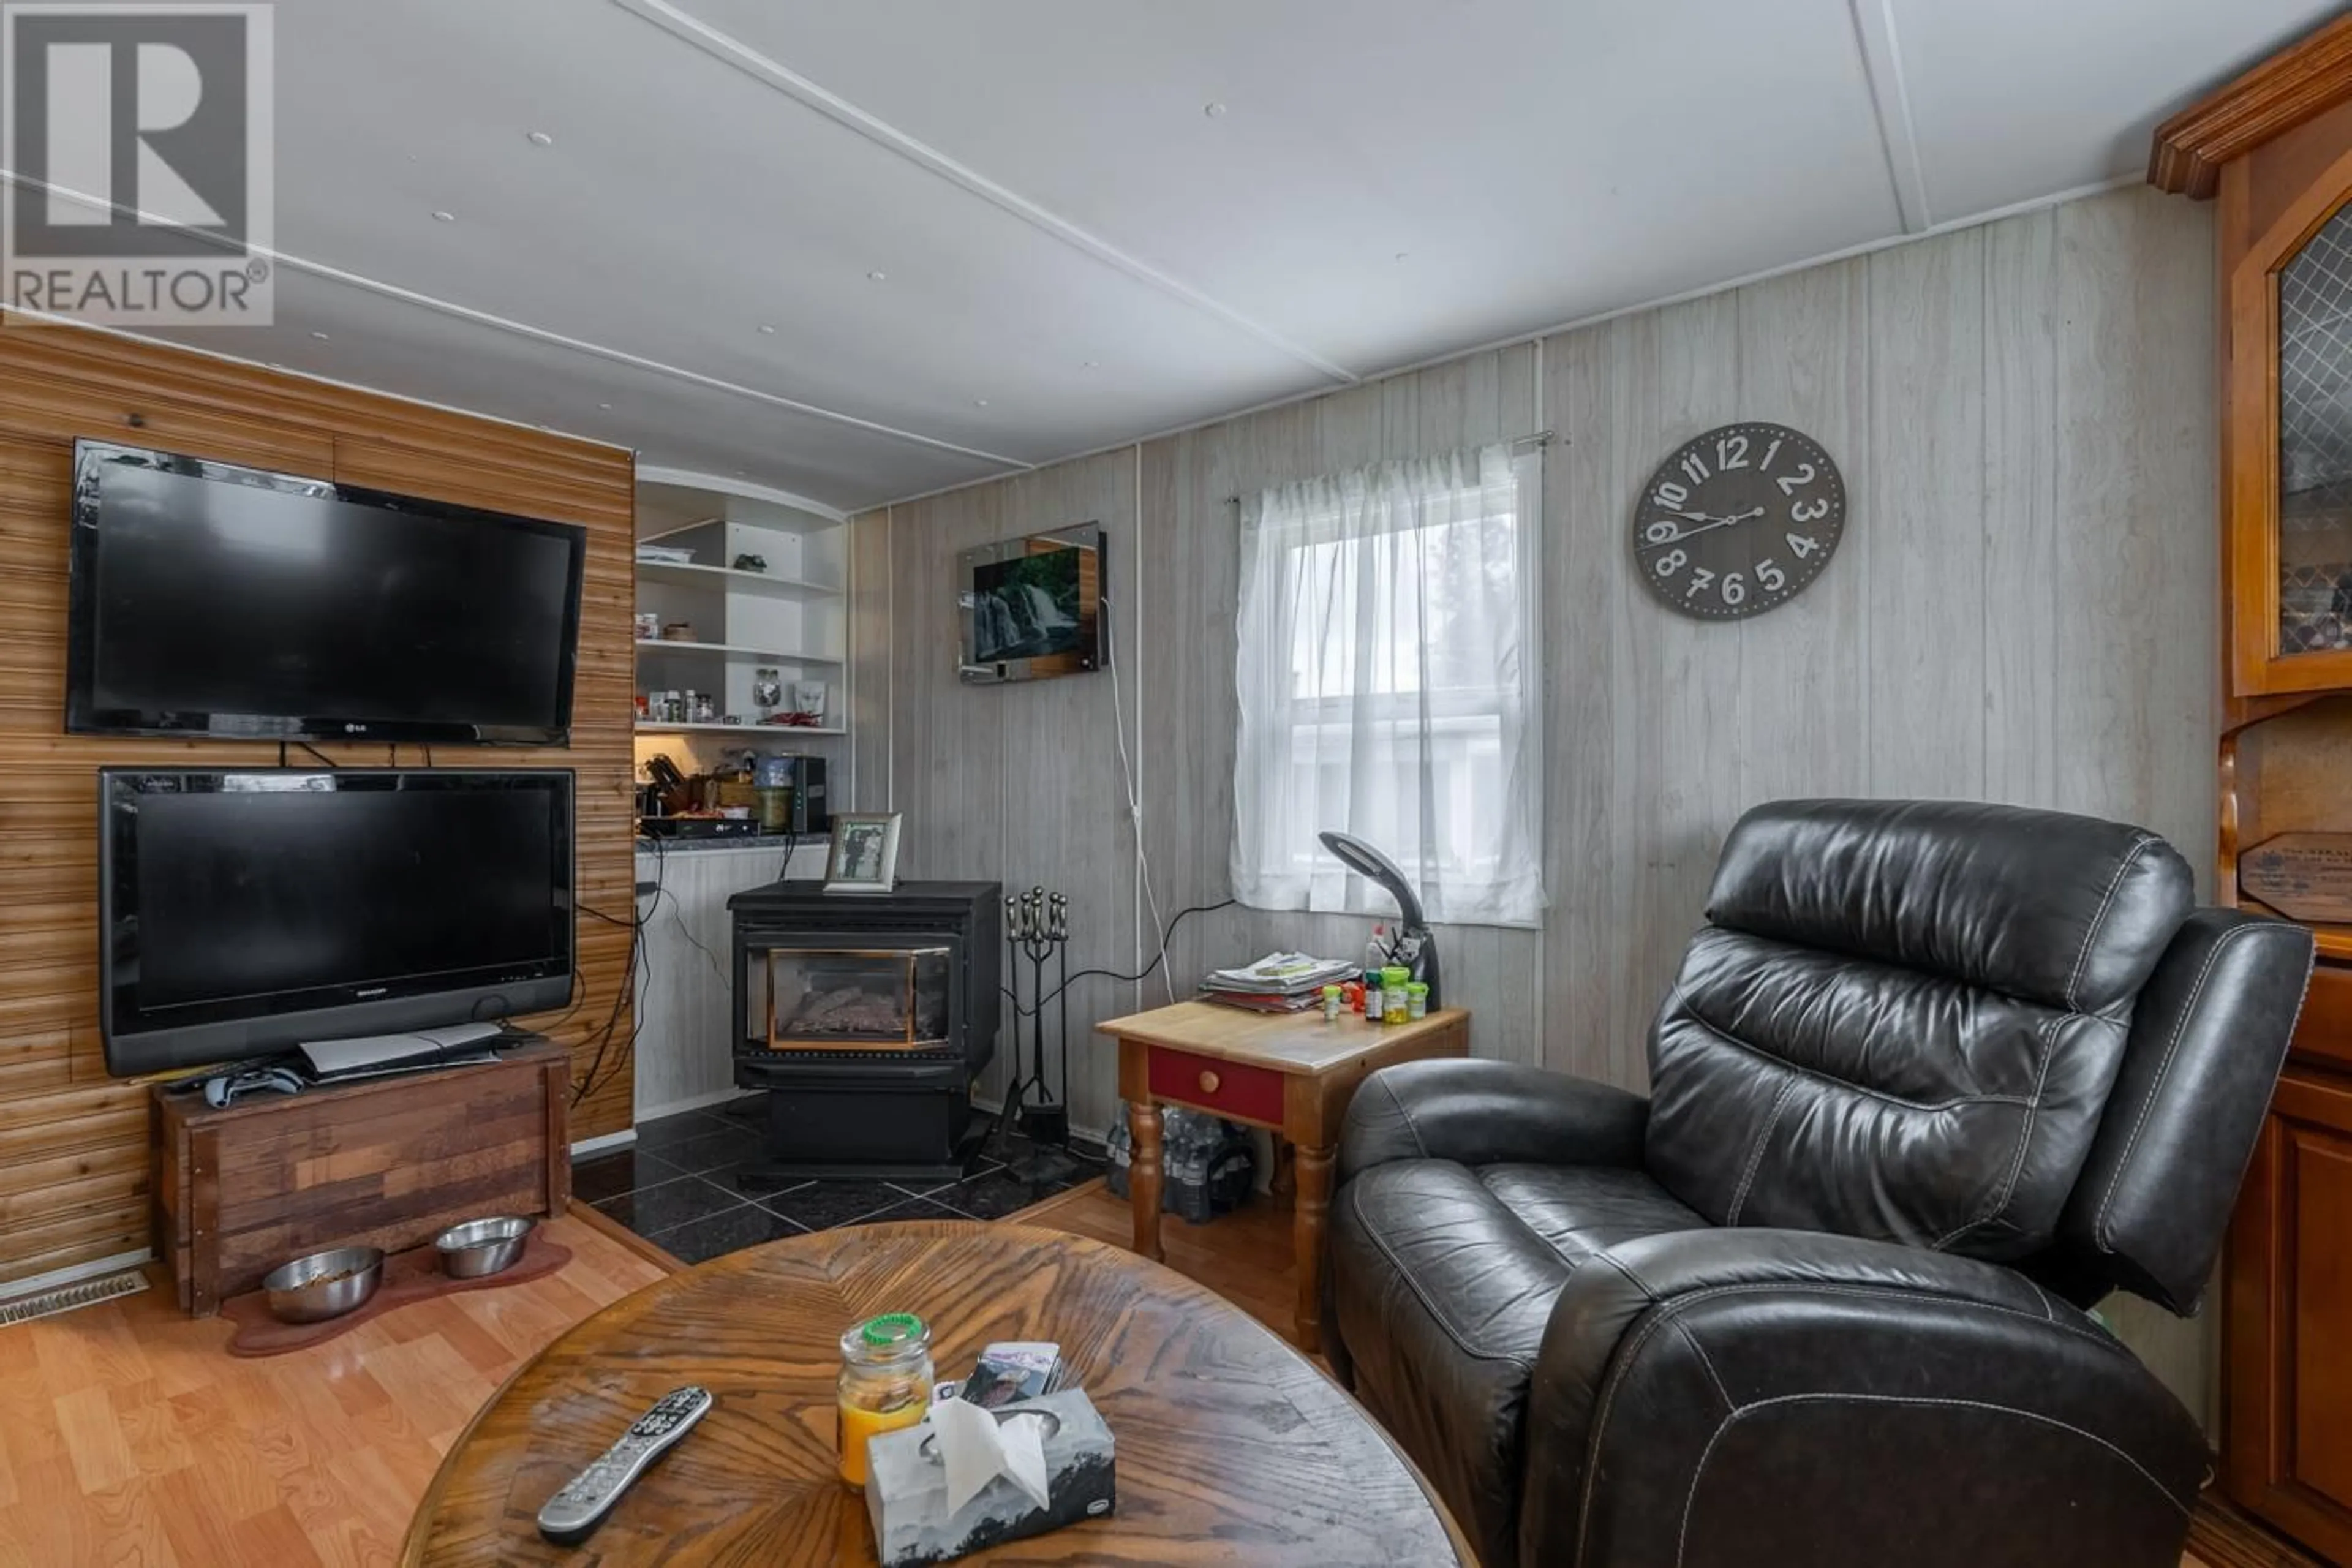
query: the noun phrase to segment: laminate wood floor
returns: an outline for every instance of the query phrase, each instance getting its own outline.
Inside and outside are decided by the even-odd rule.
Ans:
[[[634,1239],[570,1216],[549,1228],[575,1256],[563,1271],[539,1281],[415,1303],[311,1350],[255,1361],[227,1357],[228,1323],[184,1318],[165,1283],[132,1298],[0,1330],[0,1568],[369,1568],[392,1564],[414,1509],[446,1450],[478,1409],[525,1358],[599,1308],[661,1277],[666,1267]],[[1169,1266],[1223,1294],[1288,1338],[1294,1289],[1288,1209],[1261,1199],[1203,1227],[1168,1217],[1161,1231]],[[1012,1216],[1124,1245],[1130,1237],[1128,1207],[1096,1181]]]
[[[225,1319],[190,1320],[178,1310],[167,1279],[135,1297],[0,1329],[0,1566],[32,1568],[339,1568],[393,1563],[414,1508],[445,1451],[486,1399],[531,1353],[599,1308],[663,1277],[664,1268],[602,1230],[568,1216],[547,1230],[575,1255],[562,1271],[537,1281],[413,1303],[311,1349],[264,1359],[235,1359],[225,1352],[233,1328]]]

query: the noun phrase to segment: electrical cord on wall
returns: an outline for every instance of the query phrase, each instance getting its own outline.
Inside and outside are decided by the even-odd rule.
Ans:
[[[1167,960],[1169,940],[1184,919],[1193,914],[1211,912],[1237,906],[1239,900],[1228,898],[1215,903],[1189,907],[1180,911],[1162,933],[1158,956],[1142,971],[1131,974],[1098,968],[1079,971],[1041,996],[1034,1006],[1023,1006],[1014,992],[1008,987],[1000,986],[1001,994],[1013,1003],[1016,1014],[1024,1017],[1034,1016],[1041,1008],[1057,998],[1068,988],[1083,979],[1100,977],[1121,983],[1136,983],[1149,978]]]
[[[1145,974],[1161,967],[1167,956],[1167,939],[1174,927],[1164,920],[1153,888],[1145,837],[1141,797],[1126,738],[1119,660],[1112,639],[1116,608],[1108,595],[1098,595],[1106,663],[1109,668],[1114,702],[1114,730],[1122,773],[1126,802],[1136,841],[1140,886],[1155,931],[1162,934],[1160,953]],[[1177,999],[1171,973],[1163,971],[1162,980],[1171,1005]]]
[[[631,935],[625,975],[616,993],[613,1008],[600,1035],[596,1051],[572,1096],[572,1106],[578,1107],[604,1082],[604,1064],[615,1033],[622,1008],[637,991],[639,964],[645,958],[644,931],[646,916],[640,914],[636,919],[625,922],[593,910],[587,911],[612,923],[629,925]],[[657,868],[652,905],[657,909],[666,879],[666,854],[658,838],[648,837],[646,841],[656,848]],[[630,1037],[612,1069],[615,1074],[633,1061],[635,1047],[644,1022],[641,1012],[633,1020]]]

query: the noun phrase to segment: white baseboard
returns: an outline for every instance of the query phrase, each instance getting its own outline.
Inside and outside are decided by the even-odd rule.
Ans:
[[[152,1250],[144,1248],[101,1258],[0,1285],[0,1302],[51,1290],[143,1265],[153,1258]]]
[[[570,1145],[570,1154],[574,1160],[634,1144],[636,1140],[636,1131],[633,1129],[577,1142]]]
[[[635,1110],[635,1121],[642,1122],[677,1113],[728,1104],[759,1091],[747,1091],[735,1087],[725,1089],[654,1105],[639,1105]]]
[[[1074,1121],[1071,1126],[1072,1138],[1100,1145],[1108,1143],[1108,1129],[1095,1129],[1078,1124]],[[974,1093],[970,1101],[975,1110],[983,1112],[992,1119],[1000,1114],[1003,1109],[1002,1099],[990,1100]]]

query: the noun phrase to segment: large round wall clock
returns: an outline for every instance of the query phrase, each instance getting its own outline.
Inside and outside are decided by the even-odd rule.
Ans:
[[[1788,601],[1820,575],[1841,541],[1847,507],[1839,469],[1817,442],[1791,428],[1765,422],[1719,426],[1691,440],[1663,462],[1645,487],[1633,511],[1633,552],[1642,580],[1664,605],[1685,615],[1701,619],[1729,620],[1759,615]]]

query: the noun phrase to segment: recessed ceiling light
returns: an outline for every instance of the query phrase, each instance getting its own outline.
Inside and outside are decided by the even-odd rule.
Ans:
[[[528,132],[527,139],[533,145],[543,148],[551,146],[555,139],[549,133],[537,130]]]
[[[457,221],[455,214],[446,210],[435,210],[431,216],[435,221],[446,224],[453,224]]]
[[[877,269],[868,271],[866,276],[869,280],[879,282],[887,279],[887,273],[882,270]]]
[[[1203,111],[1205,116],[1212,119],[1223,117],[1227,111],[1227,107],[1223,101],[1212,100],[1205,104]]]
[[[984,409],[990,405],[988,399],[982,398],[973,399],[973,406]]]
[[[313,339],[323,342],[331,341],[330,334],[323,331],[314,331],[310,334]]]
[[[775,335],[777,329],[774,325],[762,323],[757,328],[759,333],[762,335]]]
[[[598,404],[598,407],[600,411],[612,411],[614,405],[611,403],[606,402]]]

